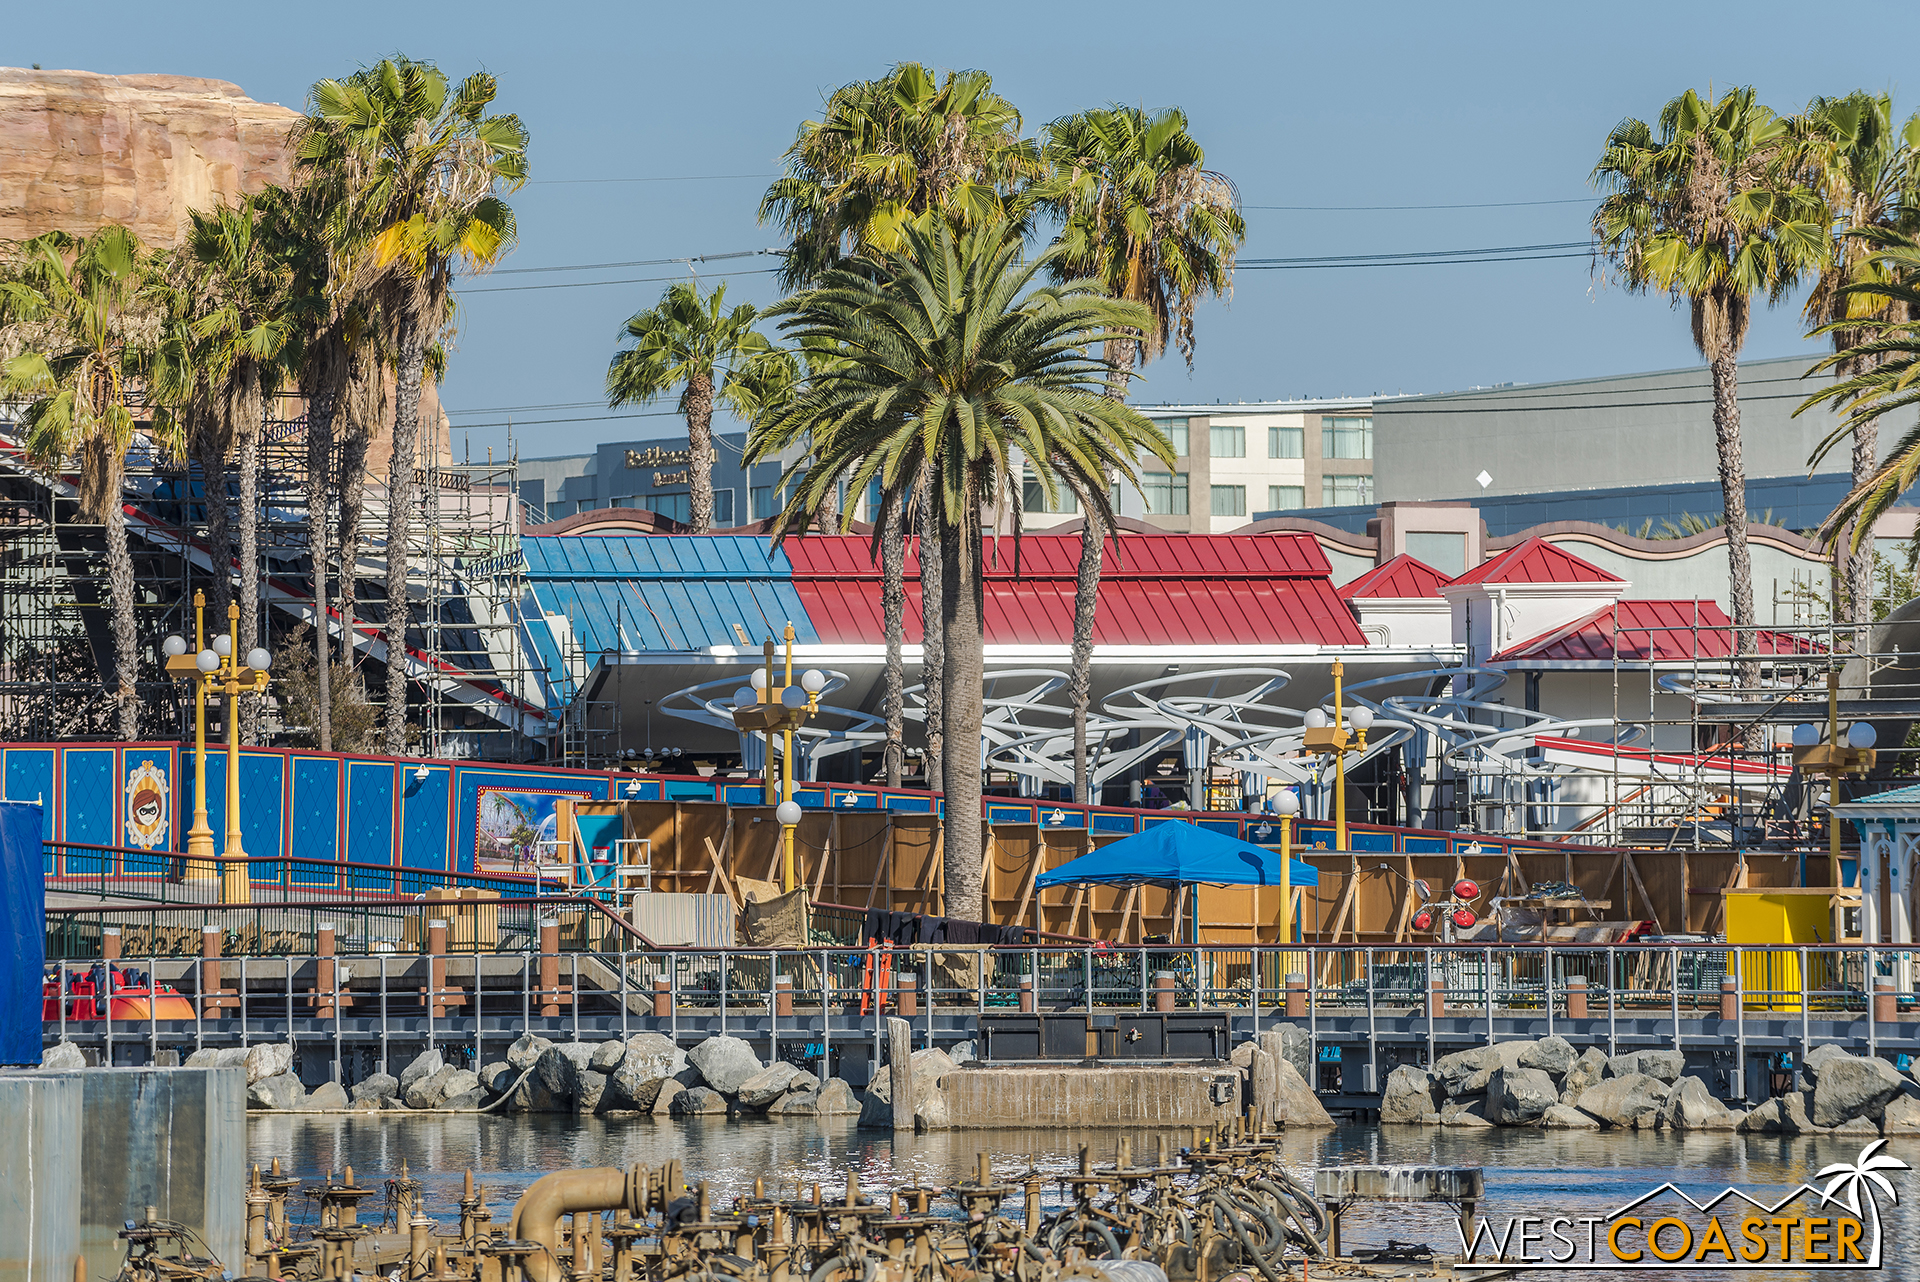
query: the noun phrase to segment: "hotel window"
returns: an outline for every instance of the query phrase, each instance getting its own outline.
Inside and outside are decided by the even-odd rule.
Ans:
[[[1278,511],[1299,509],[1305,507],[1305,490],[1303,486],[1290,486],[1274,485],[1268,487],[1268,509]]]
[[[1271,426],[1268,433],[1269,443],[1269,457],[1275,459],[1304,459],[1304,429],[1300,427]]]
[[[1322,506],[1350,506],[1370,504],[1372,500],[1371,485],[1372,477],[1367,475],[1324,475],[1322,479]]]
[[[1225,516],[1246,516],[1246,487],[1238,485],[1212,485],[1211,490],[1211,515],[1216,517]]]
[[[1372,424],[1370,418],[1347,417],[1330,417],[1323,420],[1323,433],[1322,456],[1328,459],[1348,459],[1359,460],[1372,458]]]
[[[1189,436],[1188,419],[1176,419],[1153,420],[1168,436],[1176,456],[1186,456],[1189,452]]]
[[[1241,425],[1215,425],[1210,427],[1209,435],[1211,456],[1215,458],[1245,458],[1245,428]]]
[[[1149,514],[1160,516],[1188,515],[1188,473],[1145,472],[1141,478]]]
[[[735,490],[731,488],[719,488],[714,491],[712,522],[713,527],[719,529],[735,526]]]
[[[658,494],[641,496],[641,505],[646,509],[683,524],[688,523],[690,519],[690,495],[685,493],[677,494]]]
[[[1029,513],[1056,514],[1073,514],[1078,512],[1077,494],[1062,481],[1056,481],[1057,496],[1054,504],[1048,504],[1044,487],[1040,480],[1030,475],[1023,479],[1022,494],[1022,511]]]

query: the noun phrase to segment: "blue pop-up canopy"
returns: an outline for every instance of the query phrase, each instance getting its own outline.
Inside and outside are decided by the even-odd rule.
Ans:
[[[1154,883],[1279,886],[1283,880],[1280,854],[1179,820],[1155,824],[1142,833],[1117,841],[1037,876],[1036,888],[1064,885],[1147,882]],[[1298,859],[1288,859],[1287,879],[1293,887],[1318,886],[1317,870]]]

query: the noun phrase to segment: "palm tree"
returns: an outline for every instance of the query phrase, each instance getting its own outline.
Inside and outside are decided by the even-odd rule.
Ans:
[[[891,253],[903,249],[908,229],[929,232],[938,213],[960,228],[1019,219],[1026,207],[1022,193],[1043,172],[1036,146],[1021,136],[1021,113],[992,89],[991,76],[979,71],[948,72],[943,80],[919,63],[899,63],[881,78],[847,84],[828,97],[821,120],[804,122],[786,156],[786,173],[763,194],[759,219],[776,222],[792,240],[780,281],[788,289],[806,285],[847,258]]]
[[[23,350],[6,362],[0,375],[0,395],[27,400],[23,416],[29,458],[57,468],[78,454],[80,514],[103,525],[111,601],[112,671],[105,683],[115,707],[119,737],[132,741],[139,733],[134,577],[122,502],[122,476],[136,427],[127,394],[141,379],[149,351],[143,294],[150,262],[136,236],[124,227],[111,224],[83,240],[52,232],[24,244],[20,270],[4,287],[6,317],[23,339]]]
[[[389,387],[392,365],[379,347],[381,327],[369,321],[349,345],[347,382],[335,428],[341,442],[340,479],[340,545],[341,549],[340,610],[342,621],[341,663],[351,675],[356,665],[358,558],[364,502],[367,457],[371,444],[389,420]]]
[[[1142,328],[1149,320],[1141,306],[1107,298],[1093,281],[1035,287],[1059,250],[1022,263],[1019,239],[1004,222],[985,223],[961,234],[939,218],[930,231],[908,228],[903,249],[822,274],[819,285],[782,305],[783,328],[795,336],[827,338],[846,354],[845,365],[811,382],[787,409],[756,423],[748,449],[761,457],[809,440],[815,456],[771,530],[776,541],[814,518],[822,493],[843,474],[856,492],[873,479],[902,499],[926,477],[924,501],[939,539],[944,659],[943,726],[953,745],[944,754],[944,875],[948,915],[978,917],[981,911],[981,761],[983,658],[982,512],[1019,481],[1014,456],[1024,456],[1049,499],[1057,501],[1060,473],[1133,476],[1134,442],[1154,432],[1131,407],[1103,395],[1107,367],[1085,351],[1123,327]]]
[[[245,655],[259,644],[260,603],[258,525],[259,449],[267,400],[276,394],[287,371],[285,357],[294,332],[296,303],[292,272],[262,222],[262,199],[246,195],[235,205],[206,213],[192,210],[183,248],[191,332],[205,381],[214,436],[234,444],[237,460],[237,557],[240,574],[239,634],[234,640],[236,654]],[[243,734],[252,741],[256,711],[250,704],[243,714]],[[216,544],[215,557],[223,574],[228,552]]]
[[[716,397],[741,417],[751,419],[764,408],[764,400],[791,386],[791,360],[753,328],[761,313],[750,303],[724,310],[725,283],[703,296],[696,281],[670,284],[655,308],[632,315],[623,328],[635,345],[617,353],[608,364],[606,387],[610,407],[649,402],[679,387],[679,409],[686,419],[689,444],[690,525],[697,534],[711,532],[713,519],[713,467],[712,420]]]
[[[1885,297],[1846,289],[1850,286],[1885,281],[1888,273],[1863,232],[1912,230],[1920,219],[1920,113],[1896,129],[1890,96],[1858,91],[1840,98],[1816,98],[1795,125],[1800,134],[1810,183],[1822,194],[1834,215],[1834,237],[1803,311],[1809,323],[1831,335],[1834,351],[1842,355],[1866,342],[1867,334],[1849,321],[1902,319],[1906,306]],[[1844,575],[1848,618],[1857,625],[1872,622],[1873,555],[1856,541]],[[1869,420],[1852,433],[1851,477],[1855,488],[1867,482],[1877,468],[1877,427]],[[1849,357],[1831,364],[1838,381],[1864,372],[1859,358]]]
[[[1046,127],[1043,151],[1050,173],[1046,203],[1061,225],[1055,276],[1097,278],[1112,296],[1145,305],[1152,323],[1139,333],[1110,340],[1106,346],[1112,397],[1125,399],[1133,368],[1162,354],[1170,336],[1192,369],[1195,309],[1203,298],[1230,295],[1234,256],[1246,237],[1235,186],[1223,175],[1205,169],[1205,151],[1188,131],[1185,114],[1177,107],[1150,114],[1139,108],[1114,105],[1057,119]],[[1082,545],[1076,585],[1076,610],[1069,695],[1072,706],[1074,789],[1077,800],[1089,801],[1087,722],[1091,692],[1091,661],[1103,548],[1110,529],[1096,506],[1083,503]],[[1106,478],[1081,478],[1073,487],[1083,498],[1086,485],[1105,487]]]
[[[405,579],[419,445],[419,408],[429,349],[450,319],[455,267],[482,271],[513,245],[516,231],[513,213],[497,192],[516,189],[527,180],[527,132],[515,114],[486,114],[498,88],[493,75],[472,73],[455,88],[435,65],[395,56],[342,80],[322,80],[313,87],[310,110],[298,136],[297,164],[303,177],[337,182],[348,204],[340,243],[353,247],[389,332],[396,376],[392,446],[388,477],[385,740],[387,752],[398,756],[406,745],[406,634],[411,612]]]
[[[1843,1206],[1856,1217],[1871,1217],[1873,1223],[1874,1265],[1878,1265],[1882,1235],[1882,1228],[1875,1190],[1885,1194],[1893,1204],[1898,1202],[1897,1190],[1882,1172],[1912,1170],[1906,1162],[1878,1151],[1888,1142],[1884,1137],[1870,1143],[1863,1149],[1854,1163],[1837,1163],[1826,1166],[1816,1174],[1815,1179],[1830,1179],[1820,1198],[1822,1203]]]
[[[1592,217],[1596,256],[1609,260],[1616,278],[1632,292],[1659,291],[1691,308],[1693,340],[1710,368],[1719,475],[1726,521],[1731,600],[1738,656],[1754,654],[1754,613],[1740,429],[1737,358],[1748,331],[1751,303],[1756,293],[1777,304],[1800,277],[1824,259],[1829,239],[1821,200],[1789,173],[1791,130],[1774,112],[1756,102],[1752,88],[1738,88],[1709,104],[1690,89],[1663,107],[1657,129],[1631,117],[1614,128],[1591,179],[1606,194]],[[1757,679],[1752,663],[1741,661],[1738,680],[1745,686]]]

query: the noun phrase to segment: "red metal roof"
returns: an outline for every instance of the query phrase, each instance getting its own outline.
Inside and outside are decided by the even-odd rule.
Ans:
[[[1363,645],[1366,641],[1330,583],[1331,567],[1310,535],[1281,533],[1245,536],[1126,535],[1104,553],[1094,640],[1101,645]],[[1020,540],[1020,577],[1014,578],[1014,539],[1003,537],[988,540],[984,593],[987,644],[1071,644],[1080,541],[1077,536],[1029,535]],[[876,643],[884,636],[879,569],[866,539],[814,535],[782,545],[793,566],[793,582],[823,643]],[[921,598],[916,550],[908,551],[905,632],[908,643],[920,641]]]
[[[1483,583],[1616,583],[1625,582],[1617,576],[1541,538],[1535,537],[1515,546],[1451,580],[1452,584]]]
[[[1626,662],[1656,662],[1730,658],[1734,652],[1730,618],[1711,600],[1624,600],[1496,654],[1490,662],[1515,661],[1572,662],[1612,662],[1616,656]],[[1820,647],[1801,637],[1764,630],[1756,636],[1756,650],[1761,655],[1805,654],[1817,652]]]
[[[1408,554],[1400,554],[1339,588],[1336,593],[1344,599],[1367,598],[1409,599],[1414,598],[1437,598],[1441,595],[1438,589],[1449,581],[1448,577]]]

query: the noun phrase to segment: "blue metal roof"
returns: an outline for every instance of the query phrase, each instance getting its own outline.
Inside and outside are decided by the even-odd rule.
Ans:
[[[589,656],[606,651],[693,651],[717,645],[739,645],[736,622],[754,644],[770,634],[779,637],[790,620],[800,643],[817,643],[818,637],[792,581],[792,568],[784,554],[769,550],[763,538],[752,536],[675,537],[594,535],[530,537],[522,540],[531,590],[542,611],[570,618],[576,641]]]

